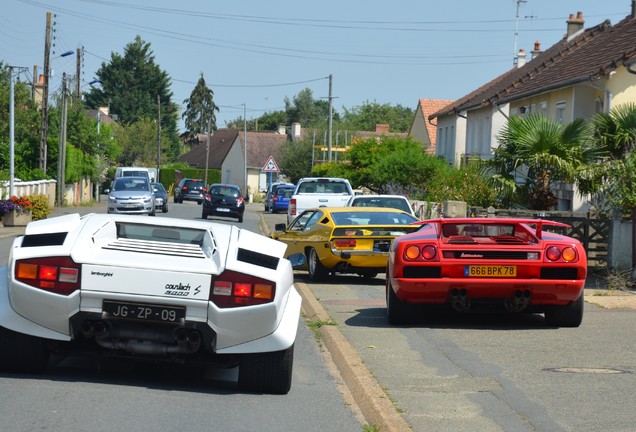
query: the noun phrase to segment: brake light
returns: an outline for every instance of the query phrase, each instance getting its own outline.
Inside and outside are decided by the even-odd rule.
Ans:
[[[426,245],[422,246],[414,245],[410,245],[405,248],[404,253],[404,259],[407,261],[423,260],[428,261],[434,260],[437,261],[437,248],[433,245]]]
[[[46,258],[38,258],[21,260],[17,260],[15,266],[15,279],[30,286],[57,294],[64,295],[69,295],[80,289],[81,274],[80,270],[81,266],[77,264],[69,257],[50,257]]]
[[[182,188],[182,191],[187,191],[188,189],[188,187],[184,185]]]
[[[290,201],[289,206],[290,215],[293,216],[297,215],[296,214],[296,199],[294,198],[293,197]]]
[[[549,247],[546,251],[546,257],[551,261],[556,261],[560,259],[561,255],[561,253],[557,246],[551,246],[553,247]]]
[[[336,239],[332,241],[335,248],[336,249],[354,249],[356,246],[356,239]]]
[[[278,195],[273,195],[272,200],[274,201],[272,202],[277,202],[278,200]]]
[[[220,308],[229,308],[256,305],[272,302],[275,296],[275,283],[271,281],[256,277],[232,271],[224,271],[217,279],[213,281],[213,287],[210,297],[211,301]]]
[[[239,207],[244,204],[244,199],[242,197],[238,197],[240,198],[237,198],[237,206],[239,206]]]
[[[576,251],[573,247],[567,246],[560,249],[556,246],[550,246],[546,251],[546,258],[551,261],[557,261],[562,260],[568,262],[572,262],[577,260],[578,256]]]

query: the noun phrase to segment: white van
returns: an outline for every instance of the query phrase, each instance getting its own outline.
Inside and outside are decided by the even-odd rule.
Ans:
[[[156,169],[153,169],[141,167],[117,167],[115,173],[115,178],[122,177],[131,176],[135,176],[135,177],[139,176],[148,178],[150,182],[156,182]]]

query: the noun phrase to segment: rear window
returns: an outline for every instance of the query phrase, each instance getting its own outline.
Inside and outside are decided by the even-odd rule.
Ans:
[[[359,211],[351,211],[349,212],[344,212],[332,213],[332,217],[336,225],[395,225],[410,224],[418,220],[409,214],[391,211],[381,212]]]
[[[409,212],[411,212],[410,206],[405,200],[397,198],[367,197],[369,198],[357,198],[353,200],[352,206],[357,207],[376,207],[393,208]]]
[[[224,186],[213,186],[210,191],[210,193],[216,195],[220,195],[234,197],[239,197],[239,190],[236,188]]]
[[[122,222],[116,222],[117,238],[167,242],[171,243],[194,244],[201,246],[206,232],[205,230],[179,227],[162,227],[154,225],[150,225]]]
[[[332,181],[315,181],[310,182],[304,182],[299,185],[298,193],[327,193],[336,194],[340,193],[345,194],[349,194],[349,192],[346,183],[342,182]]]
[[[204,185],[203,181],[197,180],[187,180],[184,185],[188,188],[191,189],[200,189],[204,187]]]

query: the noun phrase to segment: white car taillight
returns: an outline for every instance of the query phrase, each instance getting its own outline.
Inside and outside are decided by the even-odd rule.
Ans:
[[[61,295],[69,295],[80,289],[81,271],[81,266],[77,264],[69,257],[47,257],[21,260],[17,260],[15,266],[15,279],[30,286]]]
[[[220,308],[230,308],[255,305],[272,302],[275,296],[275,283],[271,281],[240,273],[231,271],[225,271],[214,280],[210,296],[210,300]]]

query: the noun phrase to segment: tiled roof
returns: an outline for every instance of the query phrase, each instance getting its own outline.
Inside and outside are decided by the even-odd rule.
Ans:
[[[286,134],[281,134],[269,131],[257,132],[251,131],[247,131],[247,154],[248,168],[256,168],[261,169],[267,162],[270,156],[273,156],[277,163],[280,164],[281,158],[280,150],[283,145],[290,137]],[[239,135],[241,139],[241,143],[243,143],[243,131],[239,131]]]
[[[426,120],[430,114],[437,112],[447,106],[454,102],[450,100],[422,99],[419,100],[418,108],[422,113],[424,119]],[[426,121],[426,126],[430,142],[432,147],[434,147],[436,142],[437,128],[435,125],[430,123],[431,122]]]
[[[607,21],[586,30],[569,40],[563,39],[521,67],[512,69],[499,76],[448,106],[430,115],[429,119],[457,111],[462,111],[496,103],[502,103],[588,80],[592,81],[607,74],[636,55],[636,21],[631,15],[613,26]]]
[[[211,137],[210,141],[208,165],[208,169],[221,169],[223,161],[238,135],[238,131],[233,129],[218,129]],[[178,161],[188,163],[191,167],[205,168],[205,164],[207,135],[203,134],[198,136],[199,140],[199,144],[195,144],[191,151],[179,156]]]

